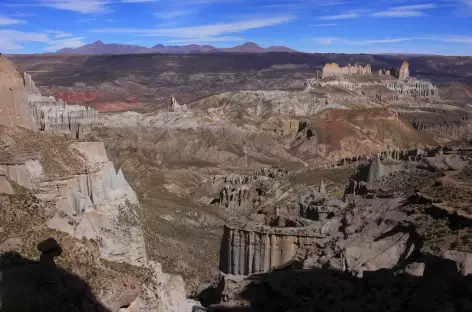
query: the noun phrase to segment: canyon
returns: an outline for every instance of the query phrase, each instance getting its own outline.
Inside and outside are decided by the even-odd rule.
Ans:
[[[70,55],[12,56],[12,64],[2,55],[1,80],[2,103],[0,196],[5,219],[0,232],[0,250],[19,253],[23,257],[36,260],[38,253],[34,246],[52,236],[65,252],[56,258],[57,266],[78,276],[88,284],[98,301],[110,311],[285,311],[332,310],[395,311],[424,308],[446,310],[456,301],[466,310],[471,306],[467,276],[471,271],[469,194],[471,119],[467,80],[469,69],[454,58],[430,56],[399,56],[357,55],[253,54],[233,56],[211,54],[199,55],[151,55],[76,56]],[[434,303],[426,304],[428,290],[436,294]],[[451,62],[447,70],[437,68],[440,61]],[[10,266],[0,268],[4,275],[14,274]]]

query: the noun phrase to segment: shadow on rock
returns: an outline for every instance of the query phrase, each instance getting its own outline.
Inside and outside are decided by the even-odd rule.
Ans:
[[[54,239],[50,238],[42,242],[38,245],[38,249],[41,253],[39,262],[24,258],[20,254],[12,252],[6,253],[0,255],[0,311],[4,312],[41,311],[89,311],[104,312],[109,311],[96,299],[87,283],[78,277],[56,266],[53,258],[62,254],[62,248]]]
[[[292,312],[311,311],[323,312],[340,311],[376,311],[472,311],[472,276],[463,277],[458,270],[456,262],[430,255],[417,255],[414,263],[410,263],[404,270],[386,269],[364,273],[362,278],[355,277],[348,273],[325,269],[298,270],[293,268],[277,270],[262,274],[257,274],[244,278],[236,276],[226,276],[222,279],[218,288],[222,302],[208,306],[207,311],[215,312],[220,311],[245,311],[249,312],[262,311],[288,311]]]

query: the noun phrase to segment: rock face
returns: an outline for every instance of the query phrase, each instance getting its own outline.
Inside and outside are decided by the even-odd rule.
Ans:
[[[113,163],[108,160],[103,143],[83,142],[77,142],[70,146],[71,151],[83,156],[83,161],[86,165],[86,173],[65,177],[60,180],[48,181],[45,176],[43,167],[40,161],[30,160],[13,165],[3,165],[8,178],[23,187],[37,190],[38,196],[41,200],[54,202],[57,210],[56,214],[48,223],[49,227],[65,232],[74,237],[102,240],[101,253],[102,258],[114,261],[136,264],[143,263],[147,261],[143,237],[133,205],[138,205],[137,197],[125,179],[121,170],[116,172]],[[129,224],[124,225],[119,223],[120,218],[128,218]]]
[[[335,63],[327,63],[323,68],[321,78],[332,77],[348,76],[353,75],[370,75],[372,74],[371,70],[371,66],[372,65],[368,64],[364,67],[356,63],[356,64],[352,66],[349,64],[344,67],[339,66],[339,64]]]
[[[223,256],[220,260],[220,270],[225,273],[236,275],[247,275],[255,273],[267,272],[271,269],[284,265],[295,258],[300,250],[305,250],[316,244],[315,235],[308,233],[298,233],[294,229],[292,234],[286,232],[282,233],[276,229],[268,227],[259,231],[253,231],[225,226],[222,244],[222,252]]]
[[[0,110],[0,125],[11,125],[24,126],[30,128],[34,128],[34,123],[28,105],[25,90],[21,76],[14,66],[2,55],[0,55],[0,97],[1,101]]]

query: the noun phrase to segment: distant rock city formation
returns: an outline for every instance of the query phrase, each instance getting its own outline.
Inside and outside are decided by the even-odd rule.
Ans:
[[[329,63],[324,66],[321,74],[321,78],[332,77],[338,77],[356,75],[372,75],[372,71],[370,63],[364,67],[356,63],[355,65],[348,64],[348,65],[343,67],[336,63]],[[399,79],[404,80],[409,78],[409,62],[404,61],[400,68],[392,67],[388,69],[381,69],[377,72],[379,76],[392,76]]]
[[[370,97],[374,100],[379,100],[398,101],[398,96],[377,90],[362,90],[374,86],[383,86],[397,94],[416,97],[438,97],[439,93],[438,88],[428,81],[419,80],[409,76],[409,63],[404,61],[400,68],[391,67],[390,69],[380,69],[377,74],[373,74],[369,63],[365,66],[357,64],[352,66],[349,64],[343,67],[335,63],[329,63],[324,66],[322,72],[317,71],[315,79],[309,79],[305,84],[307,92],[318,86],[326,86],[330,85],[345,88],[351,90],[357,90]]]

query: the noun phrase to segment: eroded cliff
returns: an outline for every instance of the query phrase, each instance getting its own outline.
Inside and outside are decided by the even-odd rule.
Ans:
[[[41,127],[28,129],[15,126],[25,124],[12,123],[9,118],[0,123],[0,191],[9,194],[0,196],[1,215],[5,217],[1,226],[0,252],[15,252],[27,257],[33,257],[32,246],[49,237],[56,238],[67,251],[68,257],[65,262],[59,261],[59,265],[68,265],[63,269],[74,270],[87,282],[92,284],[99,301],[107,308],[113,311],[190,311],[193,304],[185,299],[185,284],[181,277],[163,273],[160,264],[148,260],[140,218],[138,214],[140,207],[136,194],[126,180],[121,170],[116,170],[114,165],[108,158],[103,143],[78,141],[75,135],[59,135]],[[46,99],[38,94],[31,77],[25,75],[26,92],[18,72],[6,62],[1,68],[2,77],[14,77],[16,84],[12,85],[22,97],[22,107],[26,108],[30,100],[30,108],[34,109],[39,122],[44,122],[52,128],[74,132],[69,128],[76,122],[82,125],[89,120],[96,121],[96,113],[81,107],[70,107],[64,103],[49,103],[46,108],[37,103]],[[1,109],[10,109],[10,102],[0,100]],[[1,274],[13,274],[10,270],[6,271],[0,265]],[[88,260],[82,262],[74,257],[84,257]],[[12,266],[18,265],[14,260]]]

